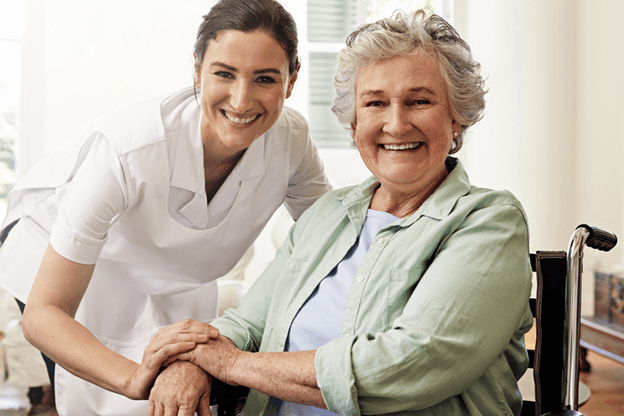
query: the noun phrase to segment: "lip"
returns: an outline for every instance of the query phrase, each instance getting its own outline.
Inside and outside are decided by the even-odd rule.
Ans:
[[[260,118],[264,113],[259,113],[247,115],[238,115],[234,113],[229,112],[225,110],[221,109],[220,111],[224,118],[229,121],[229,122],[238,126],[248,126],[252,124]]]
[[[391,143],[384,143],[379,145],[382,149],[387,150],[394,151],[415,150],[421,147],[422,147],[423,143],[421,142],[412,142],[408,143],[399,143],[395,144]]]

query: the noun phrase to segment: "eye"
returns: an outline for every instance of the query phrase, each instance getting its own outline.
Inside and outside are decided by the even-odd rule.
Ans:
[[[264,84],[269,84],[277,82],[272,77],[268,76],[261,76],[257,78],[256,81],[257,82]]]
[[[414,100],[411,100],[407,102],[407,105],[410,106],[420,106],[427,105],[431,104],[431,101],[426,99],[418,99]]]
[[[215,76],[223,78],[233,79],[234,77],[232,73],[225,71],[219,71],[214,73]]]
[[[366,103],[366,107],[379,107],[383,106],[384,103],[381,101],[371,101]]]

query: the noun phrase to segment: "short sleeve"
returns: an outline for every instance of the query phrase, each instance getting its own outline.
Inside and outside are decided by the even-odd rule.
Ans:
[[[95,132],[82,150],[86,154],[67,187],[60,206],[58,218],[53,227],[51,235],[51,245],[60,254],[68,259],[81,264],[95,264],[107,237],[108,231],[115,220],[128,206],[128,195],[127,178],[122,159],[111,142],[101,133]]]
[[[290,175],[287,192],[284,203],[288,211],[295,220],[321,196],[331,190],[331,186],[325,173],[323,163],[318,153],[318,151],[309,134],[307,129],[303,129],[295,132],[294,137],[291,154],[291,159],[300,160],[291,176]]]

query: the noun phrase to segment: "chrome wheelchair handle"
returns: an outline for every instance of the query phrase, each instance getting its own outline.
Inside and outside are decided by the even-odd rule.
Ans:
[[[569,328],[569,332],[564,337],[564,352],[565,362],[563,378],[563,404],[570,410],[578,410],[578,395],[579,373],[578,367],[579,357],[581,293],[583,249],[586,244],[590,247],[603,251],[610,251],[617,243],[617,238],[614,234],[596,227],[582,224],[577,227],[570,240],[567,255],[566,300],[566,306],[565,327]]]
[[[588,247],[603,251],[610,251],[617,243],[617,236],[609,231],[603,230],[597,227],[592,226],[585,224],[580,224],[577,228],[583,227],[589,231],[589,236],[586,242],[586,244]]]

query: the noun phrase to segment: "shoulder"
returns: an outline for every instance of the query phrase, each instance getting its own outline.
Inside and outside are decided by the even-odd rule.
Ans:
[[[265,134],[265,138],[267,149],[271,149],[271,154],[274,156],[281,155],[290,161],[291,170],[288,172],[292,175],[303,161],[316,154],[316,148],[310,136],[308,123],[303,115],[297,111],[288,107],[284,107],[280,116],[276,122]]]
[[[307,132],[309,129],[309,125],[307,121],[303,115],[295,109],[285,106],[279,119],[277,124],[281,121],[285,125],[294,130],[304,130]]]
[[[496,190],[471,186],[470,191],[458,200],[457,205],[457,209],[468,209],[471,211],[477,211],[491,208],[506,209],[517,212],[517,214],[522,216],[526,223],[526,214],[521,203],[514,194],[507,190]]]
[[[92,129],[105,135],[117,148],[120,153],[127,153],[140,148],[165,141],[166,132],[176,127],[175,123],[179,118],[179,114],[193,97],[192,90],[187,88],[171,95],[155,97],[128,105],[114,112],[95,121],[92,125]]]
[[[302,114],[292,108],[285,106],[280,116],[276,122],[267,133],[276,133],[281,137],[292,137],[293,134],[298,135],[308,136],[309,128],[308,122]]]
[[[446,180],[425,203],[424,213],[433,217],[442,218],[448,216],[451,221],[457,221],[467,217],[476,212],[483,214],[503,209],[515,212],[523,217],[526,223],[526,215],[520,201],[510,192],[506,190],[496,190],[472,185],[462,163],[457,159],[450,157],[446,159],[447,167],[451,167],[449,175]]]

